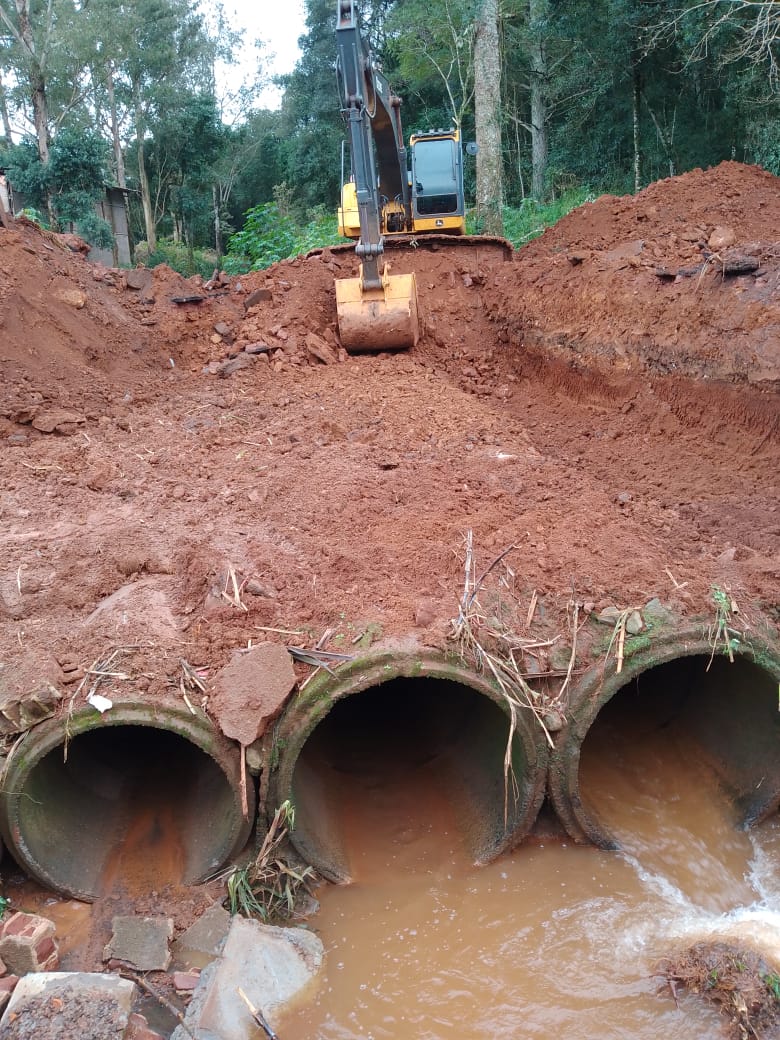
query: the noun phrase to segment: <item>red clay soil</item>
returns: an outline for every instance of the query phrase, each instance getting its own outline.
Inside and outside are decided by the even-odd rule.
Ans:
[[[749,623],[776,633],[780,614],[780,180],[756,168],[730,163],[654,184],[636,197],[597,199],[507,260],[498,246],[458,244],[392,251],[393,271],[416,271],[425,334],[416,349],[396,356],[347,357],[338,344],[333,279],[356,270],[351,252],[329,251],[205,286],[160,267],[153,274],[97,269],[28,225],[0,233],[0,685],[19,693],[47,678],[67,696],[85,668],[117,647],[133,647],[122,692],[162,696],[186,659],[209,679],[237,647],[268,638],[310,644],[332,627],[331,648],[341,649],[368,626],[442,645],[462,588],[463,534],[472,529],[479,570],[510,544],[517,602],[524,617],[534,589],[547,625],[562,628],[571,597],[593,606],[641,606],[654,597],[685,617],[711,615],[711,586],[728,588]],[[303,632],[289,638],[266,628]]]

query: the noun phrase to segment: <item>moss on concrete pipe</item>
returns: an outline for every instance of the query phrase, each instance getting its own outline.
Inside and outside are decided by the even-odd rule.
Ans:
[[[587,803],[587,793],[580,789],[580,755],[591,731],[599,722],[600,714],[616,695],[651,698],[658,711],[659,724],[679,723],[696,746],[694,750],[706,760],[732,799],[744,826],[765,819],[780,808],[780,713],[778,709],[778,683],[780,679],[780,650],[775,644],[755,638],[741,642],[735,651],[733,664],[721,651],[713,656],[712,645],[703,630],[687,629],[641,640],[627,657],[621,674],[615,673],[614,663],[606,672],[602,660],[587,671],[573,689],[567,725],[558,733],[550,761],[549,784],[550,798],[566,830],[574,840],[616,849],[615,838]]]
[[[77,898],[90,900],[100,893],[102,874],[141,798],[149,791],[166,818],[175,820],[185,882],[199,882],[214,873],[244,846],[251,828],[255,793],[250,789],[249,818],[243,817],[240,790],[240,753],[236,745],[217,732],[206,719],[178,709],[134,702],[117,704],[102,716],[92,708],[81,709],[66,719],[49,719],[29,731],[7,761],[0,799],[0,831],[11,854],[26,871],[45,886]]]
[[[512,744],[512,763],[518,790],[508,798],[506,818],[504,762],[510,723],[501,691],[480,675],[465,667],[460,659],[429,651],[415,652],[407,649],[372,653],[338,669],[335,674],[318,676],[292,701],[275,729],[266,799],[269,814],[289,797],[296,808],[296,825],[291,839],[302,856],[329,880],[342,883],[350,881],[350,865],[333,807],[329,804],[312,751],[326,725],[332,728],[349,719],[348,712],[365,698],[373,699],[377,727],[398,723],[398,713],[430,741],[430,757],[442,758],[448,779],[448,790],[474,862],[487,862],[518,843],[531,829],[543,799],[548,756],[544,735],[530,712],[521,714]]]

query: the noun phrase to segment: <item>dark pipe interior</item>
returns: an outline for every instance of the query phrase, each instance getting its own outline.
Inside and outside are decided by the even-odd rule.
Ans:
[[[586,766],[590,754],[630,755],[630,744],[651,730],[662,731],[677,742],[682,741],[692,756],[702,760],[733,799],[740,819],[749,824],[777,808],[780,791],[780,719],[776,681],[770,674],[740,655],[731,663],[726,656],[686,656],[647,670],[618,691],[602,708],[590,728],[581,748],[581,766]],[[584,805],[589,802],[585,782],[580,788]]]
[[[148,856],[155,856],[155,845],[175,840],[181,845],[183,881],[198,880],[218,867],[230,850],[231,835],[235,830],[235,797],[226,776],[214,760],[189,740],[169,731],[145,726],[123,725],[98,728],[70,739],[65,760],[62,745],[49,752],[30,770],[18,804],[20,840],[32,862],[39,865],[41,877],[66,891],[98,895],[109,858],[118,849],[140,813],[149,813],[156,822],[149,833]]]
[[[439,766],[474,859],[488,858],[507,832],[512,830],[524,807],[524,754],[518,737],[514,740],[513,763],[522,794],[515,804],[510,798],[507,828],[504,824],[504,758],[508,735],[508,718],[494,701],[471,688],[448,680],[425,678],[398,678],[338,700],[306,741],[296,764],[292,786],[296,812],[295,840],[301,851],[327,875],[334,878],[350,876],[336,811],[337,774],[354,773],[357,784],[365,767],[382,768],[383,788],[390,791],[399,769],[408,772],[432,764]]]

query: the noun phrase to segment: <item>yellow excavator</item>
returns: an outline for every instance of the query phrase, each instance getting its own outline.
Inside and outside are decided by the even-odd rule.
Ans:
[[[385,240],[422,235],[464,235],[465,211],[462,150],[459,132],[452,129],[413,134],[407,153],[401,128],[400,101],[375,65],[361,35],[354,0],[337,0],[337,67],[342,113],[348,126],[352,176],[343,184],[338,214],[340,235],[358,240],[355,250],[360,262],[360,277],[335,281],[340,341],[349,353],[397,350],[414,346],[420,337],[415,274],[390,274],[384,256]],[[475,146],[467,146],[470,153],[476,152]]]

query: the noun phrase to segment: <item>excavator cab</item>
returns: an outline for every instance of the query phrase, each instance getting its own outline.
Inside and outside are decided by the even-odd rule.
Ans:
[[[412,135],[410,142],[412,161],[411,180],[413,233],[418,234],[427,232],[465,234],[465,211],[462,152],[458,130],[437,130],[422,134]]]

